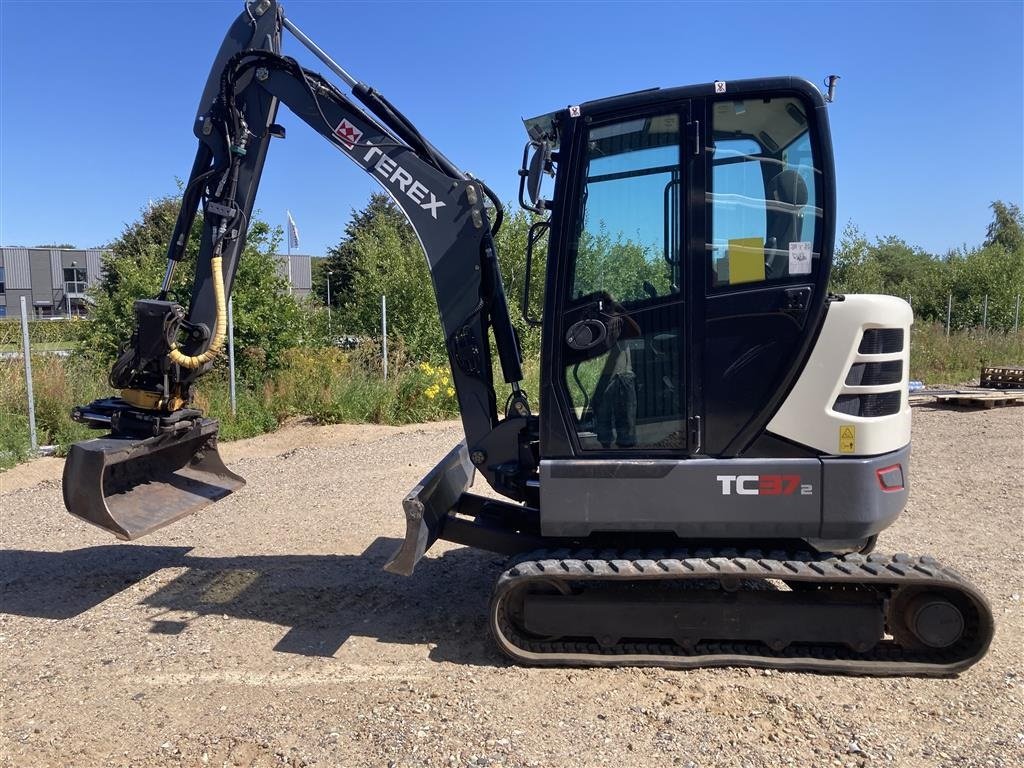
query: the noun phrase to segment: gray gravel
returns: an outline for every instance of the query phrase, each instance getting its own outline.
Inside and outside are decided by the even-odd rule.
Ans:
[[[60,461],[36,462],[0,475],[2,700],[0,704],[0,761],[3,765],[454,766],[1006,766],[1024,765],[1022,563],[1024,407],[967,412],[915,408],[913,486],[909,510],[881,540],[880,550],[935,554],[976,582],[991,599],[998,627],[993,649],[981,663],[954,680],[874,679],[728,669],[695,671],[534,669],[512,667],[491,647],[486,628],[487,599],[502,559],[457,547],[437,546],[409,580],[380,570],[404,532],[399,499],[461,435],[455,423],[403,428],[295,425],[273,435],[224,447],[231,467],[249,479],[247,488],[195,517],[131,545],[118,543],[63,512],[59,483]]]

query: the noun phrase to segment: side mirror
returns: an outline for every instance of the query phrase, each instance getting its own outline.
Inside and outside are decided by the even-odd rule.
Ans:
[[[534,153],[530,161],[527,180],[527,192],[531,201],[536,205],[541,199],[540,194],[541,190],[542,176],[544,171],[545,163],[550,154],[550,146],[546,141],[542,141],[540,145]]]
[[[552,146],[547,140],[530,140],[524,148],[522,167],[519,173],[520,178],[519,203],[522,208],[538,213],[542,213],[550,208],[547,202],[541,195],[541,187],[543,175],[551,172]],[[530,148],[535,148],[531,158],[530,154]],[[528,203],[525,196],[529,197]]]

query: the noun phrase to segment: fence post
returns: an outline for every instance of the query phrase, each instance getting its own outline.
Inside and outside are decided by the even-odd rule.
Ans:
[[[983,310],[983,331],[987,329],[987,321],[988,299],[988,294],[984,295]]]
[[[34,411],[34,399],[31,364],[27,308],[25,296],[20,296],[23,353],[27,396],[31,452],[35,454],[38,450],[38,444]]]
[[[233,297],[229,297],[227,308],[228,332],[228,354],[229,376],[229,395],[231,412],[232,416],[236,416],[236,392],[235,369],[233,311]]]
[[[382,347],[383,369],[383,377],[386,382],[388,376],[388,358],[387,335],[387,319],[386,296],[382,294],[382,299],[381,303],[382,309]]]
[[[951,314],[952,300],[952,294],[950,293],[948,297],[947,307],[946,330],[946,336],[949,337],[950,333]]]

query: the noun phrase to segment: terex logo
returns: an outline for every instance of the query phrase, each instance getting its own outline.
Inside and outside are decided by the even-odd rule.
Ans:
[[[361,131],[347,120],[344,118],[334,130],[334,134],[345,147],[350,150],[354,149],[355,144],[359,142],[363,135]]]
[[[372,142],[364,141],[361,146],[369,147],[363,158],[363,162],[380,175],[391,184],[395,186],[421,208],[428,211],[435,220],[438,218],[437,210],[447,204],[438,200],[428,188],[418,181],[404,168],[384,153],[379,147],[373,146]],[[338,139],[350,149],[349,140],[353,140],[351,134],[342,135],[338,134]],[[343,127],[340,124],[335,133]]]
[[[801,495],[813,495],[813,486],[809,484],[801,484],[801,479],[799,475],[765,474],[767,475],[719,475],[715,477],[721,485],[722,495],[793,495],[797,493]]]

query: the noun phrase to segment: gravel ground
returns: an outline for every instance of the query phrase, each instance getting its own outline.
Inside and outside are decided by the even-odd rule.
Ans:
[[[68,516],[62,508],[58,461],[33,462],[0,475],[2,691],[0,761],[3,765],[266,766],[746,766],[1024,766],[1022,552],[1024,407],[972,412],[915,408],[913,488],[908,511],[880,542],[880,550],[935,554],[976,582],[992,601],[997,623],[995,643],[985,660],[955,679],[874,679],[728,669],[683,672],[652,669],[534,669],[511,667],[489,642],[485,621],[489,591],[503,561],[494,555],[438,545],[408,580],[380,570],[405,531],[398,500],[461,436],[456,423],[401,428],[295,425],[273,435],[226,445],[226,459],[250,482],[245,489],[194,517],[133,544],[122,544]]]

